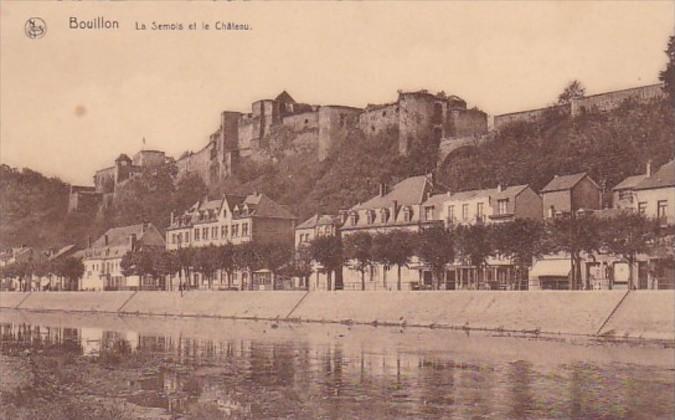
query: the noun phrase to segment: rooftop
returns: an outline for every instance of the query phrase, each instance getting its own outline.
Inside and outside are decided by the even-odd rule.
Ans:
[[[351,210],[372,209],[376,209],[390,206],[395,201],[400,205],[406,205],[421,204],[424,200],[427,187],[431,187],[428,177],[424,175],[407,178],[394,185],[390,191],[383,195],[378,195],[365,202],[352,207]]]
[[[584,178],[588,175],[585,171],[580,173],[573,174],[567,175],[556,175],[541,191],[542,193],[547,192],[551,192],[563,190],[567,190],[572,188]]]
[[[651,176],[645,179],[635,186],[635,189],[649,189],[669,187],[675,186],[675,158],[660,167],[658,171]]]

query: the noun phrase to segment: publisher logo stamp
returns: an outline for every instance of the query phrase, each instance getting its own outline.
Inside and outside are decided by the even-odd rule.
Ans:
[[[38,17],[31,17],[26,21],[24,29],[26,36],[31,39],[40,39],[46,34],[47,28],[46,22],[42,18]]]

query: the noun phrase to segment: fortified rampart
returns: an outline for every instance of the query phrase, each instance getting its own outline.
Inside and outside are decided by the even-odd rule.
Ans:
[[[360,129],[367,135],[375,135],[392,127],[398,128],[400,154],[407,154],[414,145],[421,141],[431,141],[440,142],[441,138],[463,137],[471,135],[481,135],[487,132],[487,115],[476,109],[467,110],[465,101],[456,96],[434,95],[423,90],[414,92],[399,92],[397,102],[380,105],[368,105],[365,109],[332,105],[322,106],[298,103],[285,90],[274,99],[265,99],[252,102],[250,113],[243,113],[227,111],[222,113],[220,127],[210,136],[208,146],[195,153],[187,152],[177,160],[179,175],[196,172],[208,185],[236,173],[239,158],[255,157],[267,148],[276,127],[285,127],[293,133],[304,134],[316,129],[317,157],[320,161],[327,157],[332,144],[345,137],[349,131],[356,128]]]
[[[179,177],[189,173],[196,173],[209,185],[236,174],[240,158],[264,158],[266,150],[281,126],[286,134],[302,136],[304,142],[316,142],[317,159],[323,160],[329,155],[332,145],[344,138],[350,130],[359,129],[368,136],[384,132],[397,133],[399,154],[406,155],[425,142],[445,145],[446,152],[469,143],[474,139],[483,140],[488,130],[488,116],[477,108],[467,109],[466,101],[454,95],[432,94],[425,90],[409,92],[399,91],[395,102],[358,108],[336,105],[313,105],[296,102],[285,90],[273,99],[264,99],[253,102],[249,113],[221,111],[219,127],[209,136],[206,145],[197,152],[187,151],[176,161]],[[531,122],[543,119],[549,113],[566,116],[576,116],[586,112],[609,111],[628,99],[644,102],[663,97],[662,84],[656,84],[593,95],[573,100],[568,104],[493,116],[492,128],[499,130],[517,121]],[[97,171],[94,180],[96,193],[113,194],[116,186],[141,172],[143,167],[154,165],[166,160],[163,151],[140,151],[133,159],[123,154],[115,162],[114,166]],[[78,197],[72,199],[74,207],[89,192],[73,190]]]
[[[630,99],[639,102],[644,103],[664,97],[663,84],[655,84],[645,86],[637,87],[591,95],[576,99],[572,99],[569,104],[558,105],[542,108],[504,114],[494,116],[494,129],[499,130],[515,122],[533,122],[538,121],[545,117],[547,113],[555,112],[559,115],[575,117],[585,113],[602,112],[610,111],[617,108],[625,101]]]

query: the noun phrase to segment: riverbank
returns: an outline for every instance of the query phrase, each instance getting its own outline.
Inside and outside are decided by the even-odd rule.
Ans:
[[[468,291],[427,292],[322,292],[278,291],[242,292],[226,291],[191,291],[181,294],[177,292],[64,292],[0,293],[0,308],[40,311],[84,312],[163,316],[274,320],[278,321],[384,325],[396,326],[513,332],[531,334],[580,335],[615,339],[669,341],[675,340],[675,291],[546,291],[512,292]]]

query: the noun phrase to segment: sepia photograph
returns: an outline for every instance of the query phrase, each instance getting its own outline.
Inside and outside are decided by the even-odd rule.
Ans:
[[[675,1],[281,1],[3,0],[0,4],[0,420],[233,419],[675,419]]]

